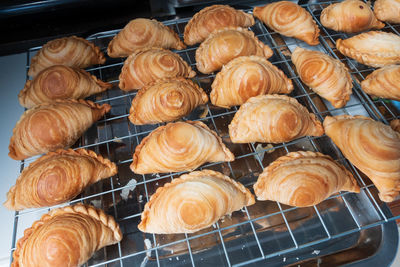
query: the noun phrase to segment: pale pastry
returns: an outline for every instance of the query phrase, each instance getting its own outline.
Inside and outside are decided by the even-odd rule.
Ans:
[[[25,168],[7,194],[7,199],[3,206],[11,210],[22,210],[28,208],[34,208],[51,206],[69,201],[74,198],[84,190],[88,186],[102,179],[115,175],[117,172],[117,168],[115,164],[92,151],[83,149],[74,150],[70,149],[66,150],[58,150],[55,152],[50,152],[35,161]]]
[[[292,54],[291,58],[302,81],[320,96],[326,99],[336,108],[340,108],[346,105],[350,98],[352,91],[352,81],[347,69],[341,61],[333,58],[322,52],[318,51],[308,50],[303,48],[297,47]]]
[[[360,170],[370,178],[377,188],[379,192],[379,196],[382,201],[389,202],[393,201],[395,197],[399,195],[400,187],[400,134],[391,129],[391,127],[380,122],[375,121],[368,117],[360,116],[341,115],[333,117],[329,116],[325,118],[324,123],[325,132],[339,148],[347,159]]]
[[[222,66],[238,56],[249,56],[251,55],[262,56],[269,59],[273,54],[272,50],[265,44],[258,40],[258,39],[253,32],[243,28],[228,27],[223,29],[217,30],[210,34],[206,40],[200,44],[199,48],[196,51],[196,62],[198,70],[203,73],[210,73],[214,71],[220,70]]]
[[[279,1],[277,2],[271,3],[264,6],[254,8],[253,13],[254,16],[266,24],[271,29],[285,36],[296,38],[305,42],[310,45],[316,45],[320,43],[318,39],[320,30],[310,14],[302,7],[295,3],[287,1]]]
[[[27,108],[31,108],[39,104],[47,102],[51,102],[57,99],[78,99],[85,98],[91,95],[102,92],[112,87],[112,84],[101,81],[94,76],[85,71],[75,67],[71,67],[60,65],[56,65],[45,69],[38,74],[33,80],[28,80],[18,96],[19,101],[22,106]]]
[[[391,23],[400,23],[400,0],[376,0],[374,6],[374,12],[376,16],[379,20],[384,21]]]
[[[43,46],[32,59],[29,68],[28,75],[32,77],[36,76],[39,72],[48,67],[55,65],[65,65],[73,67],[84,68],[97,64],[104,64],[106,60],[104,55],[100,50],[100,48],[96,46],[91,42],[79,37],[72,36],[57,39],[50,41]]]
[[[336,40],[336,48],[344,55],[350,57],[363,64],[374,67],[380,67],[400,63],[400,37],[392,33],[377,31],[369,31],[344,40],[340,39]]]
[[[320,17],[321,23],[324,27],[337,31],[352,33],[359,32],[372,29],[379,29],[384,28],[385,24],[379,21],[375,16],[373,11],[371,10],[370,5],[358,0],[346,0],[339,3],[334,3],[323,9]]]
[[[171,48],[180,50],[186,48],[186,47],[177,34],[169,27],[154,19],[138,18],[129,22],[111,41],[108,46],[107,52],[109,56],[114,58],[119,57],[127,57],[136,50],[151,47],[159,47],[167,49]]]
[[[396,120],[392,120],[390,123],[390,125],[392,129],[400,134],[400,119],[394,119]]]
[[[379,97],[392,99],[400,101],[400,65],[390,65],[374,71],[365,78],[361,83],[362,90],[371,95],[377,96]]]
[[[106,113],[110,111],[111,106],[107,104],[99,105],[91,101],[79,100],[57,100],[52,103],[42,104],[26,111],[21,117],[14,128],[12,137],[10,138],[9,151],[9,156],[16,160],[21,160],[36,155],[72,146],[85,131],[96,121],[102,117]]]
[[[151,196],[150,200],[145,206],[138,229],[143,232],[161,234],[184,233],[192,233],[210,226],[215,223],[223,216],[255,203],[254,197],[249,190],[239,183],[219,172],[208,170],[197,171],[182,175],[161,187]]]
[[[233,143],[249,143],[253,142],[276,143],[287,142],[305,136],[320,136],[324,133],[323,128],[319,120],[295,99],[284,95],[263,95],[250,98],[244,103],[236,113],[232,121],[229,126],[229,135]]]
[[[217,74],[211,86],[212,90],[210,96],[211,101],[214,105],[228,108],[235,105],[241,105],[248,99],[254,96],[268,94],[276,94],[280,93],[285,94],[289,94],[293,89],[292,81],[279,69],[273,65],[263,57],[255,56],[242,56],[234,59],[227,64],[223,66],[222,70]]]
[[[180,77],[191,78],[195,76],[196,74],[184,60],[177,54],[165,49],[159,48],[146,48],[148,49],[138,50],[129,56],[124,63],[119,79],[119,88],[125,91],[129,91],[141,88],[147,84],[163,78],[169,78]]]
[[[254,191],[258,200],[270,200],[277,201],[290,206],[303,207],[317,205],[331,195],[340,191],[360,192],[360,189],[352,174],[344,167],[336,162],[330,157],[321,153],[308,151],[299,151],[290,153],[285,156],[280,157],[269,165],[260,175],[254,187]]]
[[[234,161],[234,156],[231,152],[225,145],[220,137],[203,123],[199,121],[187,121],[183,122],[169,123],[164,126],[160,126],[143,139],[140,144],[136,147],[133,157],[133,161],[130,167],[132,171],[138,174],[177,172],[192,170],[207,162]]]
[[[241,27],[245,28],[254,25],[255,21],[252,15],[239,10],[237,10],[227,5],[214,5],[204,8],[194,15],[189,21],[185,27],[184,32],[184,42],[189,45],[194,45],[194,44],[203,42],[213,31],[221,29],[227,27]]]
[[[173,121],[181,118],[187,115],[198,106],[208,102],[208,96],[199,86],[190,80],[180,77],[178,78],[162,79],[149,84],[139,90],[132,102],[129,114],[129,120],[134,124],[139,125]]]
[[[89,205],[77,204],[77,205],[54,209],[42,216],[40,220],[35,221],[32,226],[24,231],[24,236],[18,240],[13,256],[12,267],[32,267],[36,266],[47,267],[55,267],[80,266],[89,260],[96,251],[104,247],[117,243],[122,240],[122,232],[112,216],[107,215],[101,210]]]

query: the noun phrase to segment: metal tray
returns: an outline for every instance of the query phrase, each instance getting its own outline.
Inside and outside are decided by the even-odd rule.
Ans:
[[[369,179],[343,157],[340,151],[327,136],[302,138],[286,143],[271,145],[257,143],[243,144],[231,144],[228,133],[228,126],[238,108],[227,109],[216,107],[209,103],[198,108],[182,120],[200,120],[218,133],[236,158],[234,162],[206,164],[199,168],[217,170],[240,182],[250,189],[263,169],[279,157],[293,151],[303,150],[318,151],[328,155],[348,168],[356,178],[361,188],[361,194],[342,192],[334,195],[316,206],[305,208],[297,208],[270,201],[262,201],[226,216],[211,227],[192,234],[162,235],[141,233],[137,228],[145,204],[157,188],[182,174],[178,173],[139,175],[132,173],[129,168],[135,148],[145,136],[160,125],[135,126],[128,121],[129,108],[136,92],[124,92],[118,89],[118,78],[124,60],[107,58],[106,64],[88,70],[97,77],[114,84],[113,89],[89,99],[99,103],[109,103],[112,107],[111,112],[89,129],[74,147],[91,149],[117,163],[119,170],[117,175],[92,185],[77,198],[66,205],[81,202],[93,205],[114,216],[121,227],[125,238],[118,244],[101,249],[88,261],[87,266],[191,266],[217,266],[264,265],[268,263],[273,266],[301,263],[305,266],[332,261],[332,255],[344,255],[341,265],[374,255],[383,241],[383,236],[389,236],[392,250],[397,248],[397,233],[394,220],[398,218],[393,216],[387,206],[379,200],[376,189]],[[342,55],[335,49],[335,40],[350,36],[325,29],[320,23],[319,16],[322,10],[330,2],[321,2],[303,5],[313,16],[321,30],[320,45],[311,47],[296,39],[284,37],[268,29],[258,20],[251,30],[275,52],[269,60],[292,80],[295,88],[290,95],[295,98],[322,121],[326,115],[355,114],[365,115],[385,123],[400,116],[400,112],[393,102],[382,99],[372,99],[361,90],[360,81],[374,70]],[[353,81],[353,93],[350,100],[344,108],[336,109],[301,82],[290,59],[291,52],[297,46],[317,49],[339,59],[349,67]],[[40,208],[15,213],[12,252],[18,238],[22,236],[24,230],[50,208]],[[110,40],[119,30],[97,33],[88,38],[105,51]],[[206,75],[199,73],[194,79],[208,94],[215,75]],[[184,28],[189,18],[164,21],[164,23],[175,30],[182,37]],[[181,51],[175,51],[195,69],[195,46]],[[357,254],[351,253],[360,243],[363,247],[372,244],[370,249]],[[383,30],[399,34],[400,27],[388,24]],[[30,60],[40,47],[27,51],[27,71]],[[36,157],[21,162],[21,170]],[[395,255],[385,257],[389,263]]]

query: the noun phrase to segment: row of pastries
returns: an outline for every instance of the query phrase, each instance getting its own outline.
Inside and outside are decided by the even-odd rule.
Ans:
[[[192,171],[207,162],[231,162],[236,158],[218,134],[201,121],[177,121],[210,100],[213,105],[226,108],[240,106],[229,125],[229,137],[233,143],[283,143],[305,136],[329,136],[348,160],[369,177],[378,189],[381,200],[391,202],[400,192],[400,134],[394,130],[400,124],[393,120],[392,127],[363,116],[327,116],[322,124],[316,116],[294,98],[281,94],[290,94],[294,88],[291,80],[284,72],[268,61],[273,54],[272,49],[261,41],[247,28],[255,24],[254,16],[280,34],[301,40],[310,45],[319,45],[319,27],[308,12],[298,5],[287,1],[281,1],[255,8],[252,15],[225,5],[210,6],[195,14],[184,29],[184,43],[172,29],[155,20],[135,19],[128,23],[109,43],[106,54],[111,57],[126,57],[119,79],[119,88],[125,91],[138,90],[129,112],[129,120],[135,125],[165,123],[145,137],[135,149],[130,170],[138,174],[191,171],[158,188],[144,208],[138,228],[143,232],[164,234],[179,233],[192,233],[210,226],[223,216],[255,203],[255,198],[251,191],[230,177],[212,170]],[[44,45],[32,59],[28,74],[32,76],[18,96],[20,104],[28,109],[14,127],[9,149],[11,158],[19,160],[46,153],[24,169],[7,195],[6,207],[13,210],[51,206],[67,202],[79,195],[85,187],[119,173],[116,164],[92,151],[84,149],[68,150],[90,126],[113,108],[107,104],[100,105],[82,98],[113,88],[111,84],[100,80],[82,69],[106,61],[104,54],[91,42],[75,36],[53,40]],[[87,261],[97,249],[121,241],[122,233],[113,217],[89,205],[80,204],[52,210],[32,225],[18,242],[14,254],[13,266],[77,266]],[[338,191],[360,192],[360,188],[351,172],[328,156],[318,152],[298,151],[280,157],[264,169],[253,188],[258,200],[272,200],[299,207],[316,205]],[[367,65],[384,68],[373,71],[360,85],[367,94],[400,100],[400,66],[394,64],[400,63],[400,37],[391,33],[370,30],[335,44],[342,54]],[[341,61],[323,53],[298,47],[293,51],[291,59],[301,80],[314,91],[338,109],[345,106],[352,92],[352,80],[346,67]],[[336,31],[353,32],[384,28],[384,24],[377,19],[395,23],[400,14],[400,3],[395,0],[377,0],[373,12],[368,4],[355,0],[348,0],[328,6],[321,12],[321,24]],[[197,74],[184,59],[169,49],[180,50],[199,43],[195,56],[197,71],[206,74],[217,72],[212,84],[210,96],[196,83],[191,80]],[[391,12],[398,7],[398,14],[384,11],[387,5],[392,5]],[[63,244],[57,243],[57,238],[63,240]]]

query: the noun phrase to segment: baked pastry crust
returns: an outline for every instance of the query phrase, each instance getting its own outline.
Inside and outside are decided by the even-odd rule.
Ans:
[[[395,131],[399,133],[400,133],[400,119],[394,119],[396,120],[392,120],[390,123],[391,128]]]
[[[126,57],[133,53],[135,50],[150,47],[158,47],[168,49],[172,48],[180,50],[186,48],[185,44],[180,39],[177,33],[167,26],[160,22],[154,19],[138,18],[129,22],[111,41],[108,46],[107,51],[108,55],[113,58],[122,57]]]
[[[137,227],[143,232],[162,234],[183,233],[192,233],[210,226],[216,222],[223,216],[255,203],[254,197],[246,187],[219,172],[208,170],[204,170],[185,174],[157,189],[156,193],[152,195],[150,201],[146,204],[141,217],[142,221]]]
[[[320,96],[326,99],[336,108],[340,108],[346,105],[350,98],[352,91],[352,81],[347,69],[341,61],[333,58],[319,51],[308,50],[303,48],[297,47],[292,54],[291,58],[302,81]]]
[[[79,100],[56,100],[52,103],[42,104],[26,111],[21,117],[14,128],[12,137],[10,138],[9,151],[9,156],[16,160],[21,160],[36,155],[72,146],[77,140],[93,123],[99,119],[106,113],[110,111],[111,106],[107,104],[99,105],[91,101]]]
[[[363,116],[358,116],[343,115],[332,117],[329,116],[325,118],[324,123],[325,132],[339,148],[347,159],[370,178],[379,191],[379,196],[382,201],[389,202],[393,201],[396,196],[399,195],[400,187],[400,134],[392,130],[390,126],[384,124]]]
[[[31,108],[39,104],[47,102],[51,102],[57,99],[63,100],[64,99],[79,99],[88,97],[88,96],[102,92],[112,87],[112,84],[101,81],[94,76],[85,71],[75,67],[71,67],[60,65],[56,65],[45,69],[38,74],[33,80],[28,80],[25,84],[24,88],[19,93],[18,98],[22,107]]]
[[[78,204],[77,205],[54,209],[42,216],[40,220],[35,221],[32,226],[24,231],[24,236],[18,240],[13,256],[12,267],[33,266],[41,266],[45,267],[56,266],[80,266],[90,259],[94,252],[106,246],[114,244],[122,240],[122,232],[112,216],[107,215],[101,210],[88,205]]]
[[[255,24],[255,21],[252,15],[239,10],[237,10],[227,5],[213,5],[208,7],[204,8],[194,15],[189,21],[185,27],[184,32],[184,42],[189,45],[194,45],[194,44],[203,42],[213,31],[221,29],[227,27],[242,27],[244,28],[249,27]]]
[[[267,94],[289,94],[293,89],[292,81],[279,69],[273,65],[263,57],[255,56],[243,56],[231,60],[228,64],[224,65],[222,69],[216,76],[211,86],[212,90],[210,96],[211,101],[214,105],[228,108],[235,105],[240,105],[247,101],[250,97]]]
[[[364,91],[369,94],[372,95],[384,98],[394,99],[400,101],[400,65],[391,65],[375,70],[370,74],[361,82],[361,86]]]
[[[147,49],[137,50],[126,59],[119,77],[119,86],[121,90],[128,91],[139,89],[146,85],[159,79],[179,77],[191,78],[195,76],[196,74],[184,60],[177,54],[165,49],[159,48],[145,48]]]
[[[173,121],[181,118],[187,115],[198,106],[208,102],[208,96],[199,86],[190,80],[181,77],[177,78],[162,79],[149,84],[139,90],[132,102],[129,114],[129,120],[134,124],[139,125]]]
[[[336,40],[336,48],[344,55],[350,57],[363,64],[374,67],[382,67],[388,65],[396,64],[400,63],[400,37],[392,33],[377,31],[369,31],[344,40],[340,39]]]
[[[233,143],[249,143],[253,142],[276,143],[287,142],[307,135],[312,136],[320,136],[324,133],[322,125],[318,120],[315,115],[311,113],[295,99],[284,95],[262,95],[251,98],[244,103],[236,113],[232,121],[229,126],[229,135]]]
[[[323,9],[320,17],[321,23],[324,27],[337,31],[340,31],[350,33],[354,33],[372,29],[382,29],[385,25],[376,18],[373,11],[371,10],[370,5],[358,0],[344,0],[346,1],[331,4],[327,7]]]
[[[400,23],[400,0],[376,0],[374,6],[374,12],[376,16],[379,20],[384,21],[391,23]]]
[[[102,179],[115,175],[117,172],[117,167],[115,164],[92,151],[83,149],[74,150],[69,149],[67,150],[58,150],[55,152],[50,152],[35,161],[25,168],[7,194],[7,199],[3,206],[11,210],[21,210],[29,208],[34,208],[51,206],[69,201],[82,192],[84,188]]]
[[[55,65],[65,65],[73,67],[84,68],[97,64],[104,64],[106,60],[104,54],[99,50],[101,49],[85,39],[74,36],[70,36],[52,40],[45,44],[32,59],[28,73],[29,76],[34,77],[41,71],[46,68]]]
[[[183,122],[169,123],[164,126],[160,126],[143,139],[140,144],[136,147],[133,157],[133,161],[130,167],[132,171],[138,174],[175,172],[193,170],[207,162],[234,161],[234,156],[231,152],[225,145],[217,133],[211,130],[203,123],[199,121],[187,121]]]
[[[197,69],[201,72],[207,74],[221,69],[223,65],[235,58],[241,56],[251,56],[249,55],[263,56],[266,58],[272,57],[273,53],[271,49],[257,38],[252,31],[237,27],[228,27],[218,30],[217,30],[210,34],[205,41],[201,43],[199,47],[196,51],[196,59]]]
[[[269,165],[260,175],[254,187],[254,190],[258,200],[271,200],[280,202],[284,204],[299,207],[306,207],[316,205],[323,201],[331,195],[340,191],[360,192],[360,189],[352,174],[344,167],[336,162],[330,157],[318,152],[304,151],[290,152],[285,156],[280,157]]]
[[[318,39],[320,30],[310,14],[303,8],[295,3],[287,1],[280,1],[263,6],[254,8],[253,13],[254,16],[266,24],[271,29],[285,36],[296,38],[305,42],[310,45],[318,45],[319,41]]]

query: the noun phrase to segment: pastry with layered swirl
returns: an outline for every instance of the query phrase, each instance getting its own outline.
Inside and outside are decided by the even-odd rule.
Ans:
[[[132,171],[139,174],[177,172],[184,171],[193,170],[207,162],[234,161],[234,156],[231,152],[225,145],[217,133],[211,130],[203,123],[199,121],[188,121],[184,122],[169,123],[164,126],[160,126],[143,139],[140,144],[136,147],[133,157],[133,161],[130,167]]]
[[[212,84],[212,90],[210,96],[211,101],[214,105],[227,108],[236,105],[240,105],[247,101],[250,97],[267,94],[289,94],[293,89],[292,81],[279,69],[273,65],[263,57],[255,56],[242,56],[234,59],[227,64],[223,66],[222,70],[217,74]]]
[[[188,233],[192,233],[208,227],[215,223],[222,217],[233,212],[255,203],[254,197],[249,190],[241,184],[218,172],[210,170],[203,170],[185,174],[177,178],[161,187],[151,196],[150,201],[146,204],[143,212],[141,216],[141,221],[137,228],[143,232],[161,234]]]
[[[44,45],[32,59],[29,68],[28,75],[32,77],[36,76],[41,71],[53,65],[64,65],[73,67],[84,68],[97,64],[104,64],[106,60],[103,53],[99,50],[101,49],[85,39],[74,36],[57,39],[50,41]]]
[[[370,74],[361,82],[361,86],[364,91],[369,94],[378,97],[391,99],[395,100],[400,101],[400,65],[391,65],[375,70]]]
[[[296,38],[305,42],[310,45],[318,45],[319,43],[318,36],[319,38],[319,29],[312,17],[304,8],[295,3],[287,1],[279,1],[277,2],[271,3],[264,6],[254,8],[253,13],[254,16],[266,24],[271,29],[285,36]]]
[[[189,21],[185,27],[184,32],[184,42],[189,45],[194,45],[194,44],[203,42],[213,31],[221,29],[227,27],[241,27],[246,28],[254,25],[255,21],[252,15],[239,10],[237,10],[227,5],[214,5],[204,8],[194,15]]]
[[[333,117],[329,116],[325,118],[324,123],[325,132],[339,148],[345,157],[362,172],[368,176],[377,188],[379,192],[379,196],[382,201],[389,202],[393,201],[399,194],[400,190],[400,134],[391,129],[391,127],[367,117],[361,116],[340,115]]]
[[[119,86],[121,90],[128,91],[139,89],[146,85],[159,79],[180,77],[191,78],[195,76],[196,74],[184,60],[177,54],[161,48],[148,48],[146,49],[138,50],[129,56],[124,63],[119,79]]]
[[[176,78],[162,79],[147,85],[141,89],[139,91],[133,100],[130,110],[129,119],[132,123],[137,125],[150,124],[173,121],[181,118],[187,115],[198,106],[208,102],[208,96],[199,86],[190,80],[180,77]]]
[[[323,9],[321,15],[321,24],[325,27],[333,30],[338,31],[349,33],[354,33],[372,29],[382,29],[385,25],[376,18],[373,11],[371,10],[370,5],[358,0],[346,0],[339,3],[334,3]]]
[[[284,95],[262,95],[251,98],[239,108],[229,126],[229,132],[230,138],[233,143],[249,143],[253,142],[276,143],[287,142],[305,136],[320,136],[324,133],[322,125],[315,115],[311,113],[295,99]]]
[[[7,199],[3,206],[11,210],[21,210],[29,208],[35,208],[51,206],[69,201],[74,198],[79,194],[87,187],[100,180],[114,175],[118,172],[115,164],[92,151],[83,149],[74,150],[69,149],[67,150],[58,150],[55,152],[50,152],[35,161],[25,168],[7,194]]]
[[[273,53],[271,49],[267,45],[263,43],[255,36],[253,32],[243,28],[228,27],[223,29],[214,31],[205,41],[201,43],[199,47],[196,51],[196,59],[197,69],[201,72],[207,74],[221,69],[223,65],[235,58],[241,56],[248,56],[252,55],[261,56],[267,58],[271,57]]]
[[[340,108],[346,105],[350,98],[352,91],[352,81],[347,69],[341,61],[333,58],[320,51],[315,51],[297,47],[292,54],[291,58],[302,81],[320,96],[326,99],[336,108]]]
[[[336,40],[336,48],[344,55],[354,59],[360,63],[374,67],[382,67],[387,65],[400,64],[400,37],[395,34],[381,31],[368,31],[344,40],[340,39]]]
[[[374,4],[374,12],[376,16],[379,20],[391,23],[400,23],[400,0],[376,0]]]
[[[18,240],[13,256],[12,267],[35,266],[51,267],[52,266],[64,267],[71,266],[80,266],[89,260],[96,251],[104,247],[117,243],[122,240],[122,232],[112,216],[107,215],[101,210],[89,205],[77,204],[78,205],[64,207],[51,210],[49,213],[43,215],[40,220],[35,221],[30,228],[26,229],[22,238]]]
[[[56,101],[39,105],[26,111],[21,117],[14,128],[12,137],[10,138],[9,151],[9,156],[16,160],[21,160],[29,157],[72,146],[85,131],[95,122],[111,110],[111,106],[107,104],[99,105],[91,101],[79,100],[56,100]]]
[[[391,121],[390,124],[390,125],[392,129],[400,134],[400,119],[395,119]]]
[[[258,200],[273,200],[290,206],[303,207],[313,206],[318,204],[333,194],[342,191],[346,191],[359,193],[360,189],[353,175],[343,166],[337,163],[330,157],[321,153],[308,151],[299,151],[290,153],[285,156],[280,157],[269,165],[260,175],[254,187],[254,190]]]
[[[158,47],[168,49],[176,49],[180,50],[186,48],[186,47],[177,34],[169,27],[154,19],[138,18],[129,22],[111,41],[108,46],[107,53],[109,56],[114,58],[119,57],[127,57],[136,50],[151,47]]]
[[[33,80],[28,80],[18,96],[19,101],[22,106],[26,108],[31,108],[39,104],[53,101],[59,99],[61,100],[66,99],[82,99],[94,94],[100,93],[112,87],[112,84],[101,81],[94,76],[85,71],[75,67],[70,67],[62,65],[56,65],[45,69],[38,74]]]

